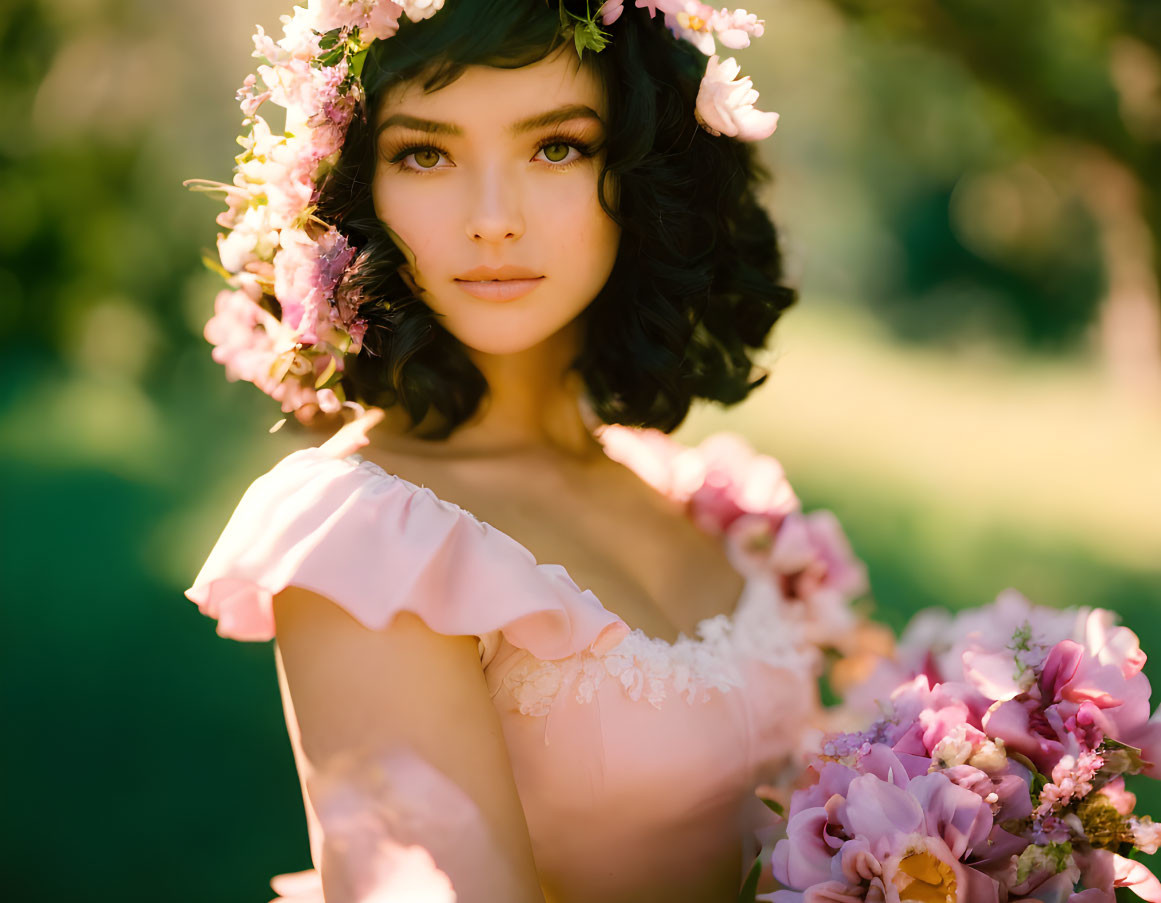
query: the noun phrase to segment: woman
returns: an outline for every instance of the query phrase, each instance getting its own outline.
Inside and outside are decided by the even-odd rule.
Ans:
[[[321,446],[292,453],[248,489],[188,595],[234,639],[275,639],[283,701],[307,809],[316,872],[274,881],[281,893],[339,899],[435,899],[633,903],[734,900],[753,860],[768,813],[754,789],[793,776],[797,750],[817,715],[815,628],[838,634],[862,579],[832,521],[803,518],[778,466],[723,434],[689,450],[668,438],[696,398],[737,402],[757,385],[750,359],[794,294],[782,285],[774,229],[754,198],[757,171],[745,138],[774,130],[743,81],[713,93],[736,74],[714,57],[698,94],[705,57],[679,38],[737,40],[762,25],[742,11],[698,18],[690,3],[547,4],[541,0],[465,0],[403,4],[338,4],[358,28],[326,33],[315,4],[288,20],[281,47],[259,34],[258,47],[315,93],[299,107],[274,69],[241,93],[256,130],[229,197],[221,255],[236,289],[222,294],[207,334],[233,378],[250,378],[302,418],[373,404]],[[287,100],[290,139],[271,140],[255,112],[262,99]],[[289,206],[304,183],[312,206],[271,238],[259,220]],[[287,148],[306,134],[310,176],[297,178]],[[269,186],[259,204],[238,189],[263,178]]]

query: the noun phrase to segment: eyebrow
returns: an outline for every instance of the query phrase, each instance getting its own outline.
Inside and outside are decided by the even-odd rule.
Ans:
[[[582,104],[571,104],[522,120],[514,125],[511,130],[514,134],[520,134],[540,128],[576,119],[592,119],[600,123],[604,123],[599,114],[589,106]]]
[[[526,132],[576,119],[591,119],[604,123],[599,114],[589,106],[582,104],[571,104],[521,120],[512,126],[510,131],[515,134],[522,134]],[[452,123],[425,119],[405,114],[393,114],[377,127],[376,135],[391,127],[403,127],[431,134],[460,135],[464,132],[460,127]]]

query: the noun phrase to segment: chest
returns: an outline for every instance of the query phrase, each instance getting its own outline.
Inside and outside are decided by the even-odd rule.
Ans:
[[[531,465],[463,464],[453,466],[379,460],[381,466],[453,503],[519,542],[540,562],[561,565],[580,588],[590,590],[605,607],[648,636],[673,642],[681,632],[690,637],[699,621],[733,611],[745,581],[730,562],[719,539],[704,534],[687,518],[680,505],[658,493],[629,471],[611,461],[581,469]]]

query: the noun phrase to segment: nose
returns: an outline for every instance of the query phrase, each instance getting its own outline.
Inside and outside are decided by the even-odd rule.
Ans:
[[[501,242],[518,239],[523,235],[525,226],[519,188],[512,177],[502,171],[500,167],[490,167],[478,174],[471,196],[466,221],[466,231],[470,240],[481,242]]]

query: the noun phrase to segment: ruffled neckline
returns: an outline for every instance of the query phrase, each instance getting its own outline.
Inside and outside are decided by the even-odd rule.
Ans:
[[[739,434],[718,431],[697,446],[685,446],[659,430],[630,428],[618,425],[602,425],[595,434],[607,457],[629,468],[635,475],[665,498],[682,503],[695,525],[712,535],[716,534],[725,542],[724,531],[717,529],[713,507],[720,503],[717,490],[725,489],[738,499],[747,496],[746,469],[753,470],[754,463],[775,465],[779,477],[782,471],[772,459],[757,453]],[[422,493],[443,509],[465,519],[484,532],[494,532],[521,551],[536,570],[596,604],[622,626],[623,630],[606,630],[591,652],[600,655],[624,651],[693,652],[732,632],[754,589],[758,574],[740,569],[736,555],[730,555],[731,564],[745,582],[729,611],[702,618],[694,627],[694,637],[680,632],[674,641],[649,636],[640,628],[633,628],[591,590],[582,590],[564,565],[540,561],[523,543],[455,503],[440,497],[432,490],[394,474],[344,444],[335,448],[335,457],[356,462],[356,466],[381,479],[403,483],[410,491]],[[751,478],[748,503],[765,515],[775,508],[797,506],[797,500],[783,479],[755,487]],[[709,504],[698,504],[697,493],[708,486],[713,496]],[[329,442],[318,450],[325,451]]]

